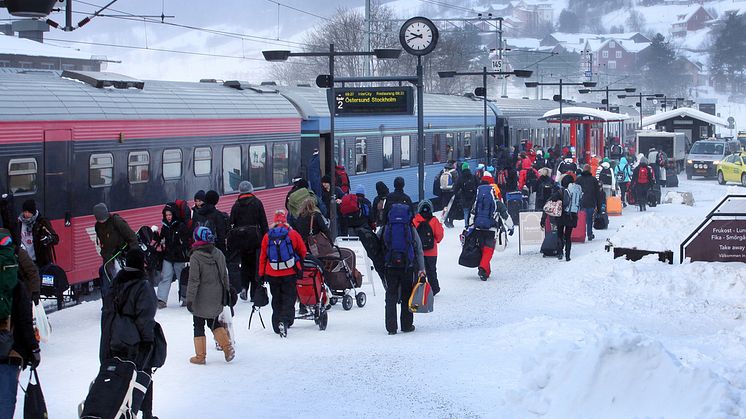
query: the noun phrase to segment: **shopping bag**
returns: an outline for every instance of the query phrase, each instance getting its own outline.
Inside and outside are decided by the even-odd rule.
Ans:
[[[33,307],[33,320],[36,327],[38,331],[38,335],[41,341],[47,343],[51,333],[51,327],[48,320],[44,307],[41,303],[35,303]]]
[[[413,313],[429,313],[433,311],[433,292],[429,283],[425,275],[424,274],[419,276],[418,280],[415,284],[408,302],[409,311]]]
[[[218,316],[218,320],[228,332],[229,337],[231,340],[232,345],[236,345],[235,339],[235,335],[233,327],[233,315],[230,306],[224,306],[222,313]]]
[[[47,409],[43,393],[39,383],[38,374],[36,369],[32,367],[28,384],[25,391],[24,406],[24,419],[47,419],[48,417]]]

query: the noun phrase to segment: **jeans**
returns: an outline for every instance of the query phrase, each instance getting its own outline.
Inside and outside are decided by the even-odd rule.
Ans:
[[[585,211],[586,217],[586,236],[590,239],[593,235],[593,224],[594,220],[595,208],[583,208],[584,213]]]
[[[182,262],[171,262],[164,259],[162,267],[162,275],[157,287],[157,297],[159,301],[167,302],[172,282],[175,277],[178,278],[186,263]]]
[[[17,395],[17,391],[19,379],[20,367],[15,365],[0,364],[0,418],[13,418],[14,416]]]
[[[469,226],[470,216],[470,212],[471,208],[470,206],[466,206],[463,208],[464,222],[464,227],[467,228],[465,227]]]

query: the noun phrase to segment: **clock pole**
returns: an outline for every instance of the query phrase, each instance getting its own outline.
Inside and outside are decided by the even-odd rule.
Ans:
[[[425,200],[424,179],[425,173],[424,169],[425,161],[425,139],[424,132],[423,93],[423,75],[422,58],[419,54],[417,57],[417,102],[418,146],[418,183],[419,201],[421,202]]]

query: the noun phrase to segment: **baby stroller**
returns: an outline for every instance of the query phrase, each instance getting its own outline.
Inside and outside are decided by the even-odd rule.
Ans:
[[[328,322],[328,314],[326,306],[327,294],[327,289],[324,282],[324,270],[321,262],[312,257],[307,257],[303,263],[302,277],[296,281],[296,289],[299,302],[308,308],[307,314],[302,314],[295,317],[296,319],[313,320],[320,330],[325,330]]]
[[[159,282],[159,274],[162,268],[162,256],[159,236],[157,230],[152,227],[142,226],[137,232],[137,237],[141,248],[145,255],[145,270],[147,278],[155,285]]]
[[[341,297],[342,302],[342,306],[346,311],[351,309],[353,305],[353,295],[358,307],[363,308],[367,301],[367,295],[363,292],[359,292],[355,289],[362,287],[362,275],[355,268],[356,257],[355,253],[351,249],[334,246],[336,251],[319,258],[324,267],[324,278],[328,287],[333,295],[330,299],[330,304],[335,305]]]

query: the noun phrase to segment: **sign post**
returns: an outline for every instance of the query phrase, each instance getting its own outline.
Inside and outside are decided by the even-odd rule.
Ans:
[[[746,263],[746,195],[727,195],[681,245],[680,252],[680,262],[683,263],[686,257],[693,261],[728,262],[741,262]]]
[[[519,212],[519,255],[522,254],[522,247],[528,245],[542,245],[544,238],[544,232],[541,228],[541,222],[542,212]]]

